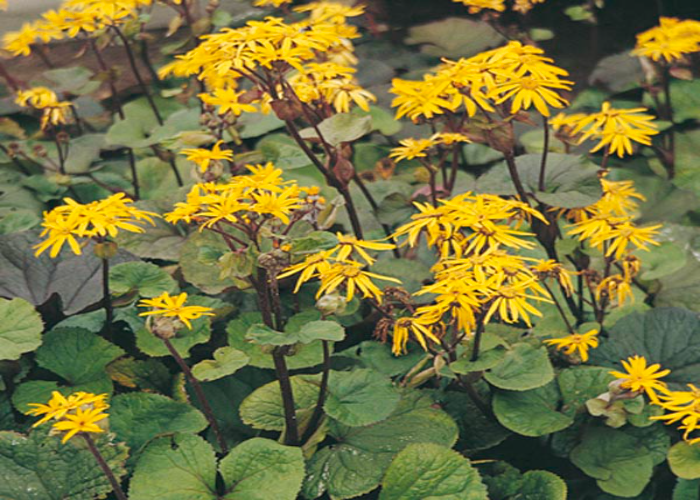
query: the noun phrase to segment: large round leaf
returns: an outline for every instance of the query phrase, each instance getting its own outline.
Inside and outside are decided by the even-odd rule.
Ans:
[[[301,487],[305,472],[305,466],[301,448],[283,446],[272,440],[259,438],[252,438],[242,443],[232,450],[220,463],[220,471],[228,488],[224,500],[295,500]]]
[[[668,456],[668,463],[673,473],[677,476],[683,479],[696,479],[700,478],[700,445],[691,445],[681,441],[669,449]]]
[[[41,334],[43,330],[43,322],[31,303],[19,298],[11,300],[0,299],[0,317],[4,319],[0,325],[0,360],[18,360],[23,353],[32,351],[41,345]]]
[[[543,436],[564,429],[573,423],[573,419],[557,410],[560,396],[555,384],[551,383],[543,387],[527,391],[498,391],[494,394],[493,403],[493,409],[497,419],[505,427],[519,434],[534,437]]]
[[[183,433],[198,433],[208,425],[205,417],[198,410],[186,403],[175,401],[167,397],[155,394],[143,393],[132,393],[115,396],[111,401],[110,416],[110,429],[116,433],[119,439],[125,441],[135,453],[139,451],[142,446],[155,438],[166,434]]]
[[[387,470],[382,483],[382,489],[379,500],[422,500],[427,498],[438,500],[488,500],[487,491],[476,469],[472,467],[469,461],[451,449],[432,443],[410,444],[396,456]]]
[[[28,437],[14,432],[0,432],[0,498],[18,500],[92,500],[98,497],[102,498],[113,489],[95,461],[95,457],[83,446],[78,446],[72,443],[62,444],[59,436],[47,436],[47,428],[33,430]],[[109,436],[99,436],[95,441],[100,452],[117,478],[121,478],[126,472],[124,465],[127,455],[127,446],[110,441]]]
[[[608,339],[602,341],[600,347],[591,353],[591,363],[620,369],[620,361],[634,355],[644,356],[648,363],[660,363],[664,369],[670,369],[671,373],[663,379],[674,384],[696,383],[700,378],[700,321],[698,314],[679,308],[658,308],[642,314],[634,313],[619,320],[610,331]]]
[[[389,379],[380,373],[367,369],[357,369],[349,372],[334,371],[330,373],[327,398],[324,407],[325,412],[331,417],[346,425],[353,426],[359,426],[371,424],[382,420],[391,414],[399,400],[399,393],[392,385]]]
[[[138,293],[141,297],[152,298],[160,295],[164,292],[173,293],[177,288],[177,284],[173,278],[161,268],[153,264],[142,262],[127,262],[111,267],[109,276],[110,290],[113,295],[123,295],[133,291]]]
[[[525,343],[519,343],[512,346],[505,355],[502,361],[485,373],[484,378],[491,384],[502,389],[521,391],[533,389],[545,385],[554,378],[554,372],[546,348],[542,347],[537,348]]]

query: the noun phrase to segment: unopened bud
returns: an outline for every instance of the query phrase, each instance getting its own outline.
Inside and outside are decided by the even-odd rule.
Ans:
[[[345,312],[347,305],[345,298],[337,294],[327,294],[318,299],[315,306],[324,316],[329,316],[334,314],[341,315]]]
[[[284,121],[292,121],[300,117],[302,113],[301,108],[299,104],[289,99],[278,99],[270,102],[270,105],[278,118]]]
[[[99,258],[104,260],[108,260],[115,256],[118,249],[118,245],[114,242],[110,241],[106,241],[95,244],[94,249],[94,254]]]

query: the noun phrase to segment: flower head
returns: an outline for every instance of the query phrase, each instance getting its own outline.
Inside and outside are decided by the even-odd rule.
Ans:
[[[221,139],[213,146],[211,150],[200,148],[184,149],[179,153],[187,156],[187,160],[194,162],[199,166],[202,173],[206,172],[209,166],[212,161],[226,160],[231,161],[233,158],[233,152],[230,150],[222,150],[220,146],[224,143]]]
[[[190,320],[194,320],[204,316],[214,316],[212,308],[203,306],[185,305],[188,297],[187,293],[183,292],[176,296],[172,296],[165,291],[161,296],[153,299],[142,299],[137,306],[142,307],[150,307],[151,310],[140,313],[139,316],[145,316],[158,315],[166,317],[175,317],[184,323],[189,329],[193,329]]]
[[[661,370],[661,364],[654,364],[647,366],[647,362],[645,358],[639,355],[635,355],[625,360],[620,360],[626,372],[612,371],[609,373],[622,381],[619,387],[635,392],[645,392],[653,403],[657,403],[659,400],[657,393],[667,394],[668,390],[666,384],[659,380],[669,374],[670,370]]]
[[[598,329],[593,329],[583,334],[574,333],[563,338],[549,339],[543,341],[547,344],[555,346],[559,350],[564,350],[565,355],[570,355],[578,351],[582,361],[584,362],[588,361],[588,349],[598,347],[598,341],[597,337],[598,333]]]
[[[51,420],[55,420],[52,426],[54,430],[66,432],[61,443],[67,442],[70,438],[79,433],[100,433],[105,431],[97,423],[108,417],[105,411],[109,406],[105,401],[107,394],[96,395],[91,393],[78,392],[66,397],[54,390],[51,398],[47,404],[28,404],[34,408],[28,411],[27,415],[44,416],[32,426],[35,427]]]

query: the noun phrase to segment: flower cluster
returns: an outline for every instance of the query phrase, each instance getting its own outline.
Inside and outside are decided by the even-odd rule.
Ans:
[[[659,245],[653,238],[657,233],[661,225],[638,227],[633,221],[633,215],[638,206],[637,200],[646,200],[643,196],[636,191],[631,181],[610,181],[602,177],[601,181],[603,189],[603,196],[597,203],[583,209],[567,211],[565,215],[575,221],[568,233],[594,248],[602,251],[608,263],[608,268],[612,269],[615,263],[622,272],[605,276],[597,285],[595,289],[596,300],[616,298],[618,305],[623,305],[628,299],[633,300],[631,284],[640,267],[639,260],[632,253],[635,249],[648,250],[648,245]],[[597,278],[588,273],[586,277],[591,283]]]
[[[496,107],[508,101],[511,107],[503,114],[514,114],[534,107],[544,116],[550,116],[549,108],[564,108],[569,102],[557,93],[571,89],[572,82],[562,79],[568,72],[552,64],[553,60],[546,57],[541,49],[512,40],[505,46],[478,54],[470,58],[456,61],[445,60],[435,73],[424,75],[422,82],[397,79],[392,80],[391,92],[397,96],[391,104],[397,108],[397,119],[406,116],[415,122],[447,113],[454,113],[464,109],[469,116],[474,116],[478,110],[493,112]]]
[[[137,17],[140,9],[152,4],[154,0],[65,0],[57,10],[50,10],[44,13],[40,19],[32,23],[25,23],[19,31],[7,33],[3,38],[3,48],[16,56],[29,56],[33,49],[33,45],[39,42],[43,43],[68,38],[75,38],[81,35],[95,35],[110,26],[121,24]]]
[[[303,261],[288,267],[278,278],[283,278],[300,273],[294,291],[298,291],[302,284],[312,279],[320,279],[320,285],[316,297],[333,294],[340,289],[344,290],[346,297],[346,302],[352,300],[356,291],[360,292],[364,298],[371,298],[377,303],[381,303],[383,292],[372,280],[380,280],[401,283],[397,279],[366,271],[365,268],[374,264],[376,260],[367,251],[386,251],[394,248],[393,244],[362,240],[355,237],[337,233],[338,244],[331,249],[315,253],[306,257]]]
[[[36,87],[26,90],[18,91],[15,102],[22,107],[30,107],[42,111],[41,128],[43,131],[50,126],[54,127],[68,122],[68,112],[73,105],[70,101],[60,101],[55,93],[49,89],[44,87]]]
[[[653,123],[654,117],[645,113],[647,108],[617,109],[612,107],[609,102],[604,102],[600,112],[588,114],[580,113],[566,115],[560,114],[551,120],[551,124],[560,139],[573,144],[580,144],[590,138],[599,141],[589,152],[596,152],[604,148],[607,154],[615,154],[620,158],[633,153],[632,141],[647,146],[651,145],[651,137],[659,133],[656,124]]]
[[[75,435],[81,433],[101,433],[105,430],[97,424],[109,416],[105,412],[110,406],[105,402],[107,394],[96,395],[91,393],[77,392],[66,397],[55,390],[47,404],[39,404],[31,403],[27,406],[34,407],[26,413],[32,416],[39,416],[43,417],[32,426],[34,427],[53,420],[52,429],[57,432],[65,432],[61,443],[65,443]]]
[[[288,23],[278,17],[268,17],[262,21],[250,21],[243,27],[204,36],[197,47],[161,69],[160,76],[196,76],[205,83],[207,90],[199,96],[205,103],[218,106],[221,114],[230,112],[235,116],[252,111],[268,112],[281,97],[290,101],[286,108],[295,107],[295,103],[304,103],[328,114],[331,109],[340,112],[347,112],[353,102],[363,109],[368,111],[368,103],[375,100],[374,96],[359,86],[353,76],[355,69],[350,66],[357,63],[350,40],[359,36],[355,27],[346,23],[347,18],[363,14],[363,7],[350,7],[336,2],[314,2],[294,8],[297,12],[309,13],[307,19],[294,23]],[[241,79],[247,79],[255,86],[252,91],[239,90]],[[279,116],[283,111],[275,109]]]
[[[197,319],[203,316],[214,316],[212,308],[203,306],[185,305],[188,297],[187,293],[183,292],[176,296],[171,296],[169,293],[165,292],[158,297],[151,299],[142,299],[137,306],[142,307],[148,307],[152,310],[140,313],[139,316],[160,316],[168,318],[176,318],[187,326],[191,331],[192,327],[191,320]]]
[[[50,256],[53,258],[57,256],[66,242],[72,250],[77,255],[82,254],[80,239],[86,242],[90,240],[103,241],[108,237],[115,237],[119,230],[137,233],[145,232],[140,224],[144,221],[153,224],[153,219],[157,214],[139,209],[122,193],[117,193],[105,199],[85,204],[81,204],[70,198],[64,198],[65,205],[59,206],[48,212],[44,212],[43,229],[41,236],[47,238],[35,247],[37,257],[51,247]]]
[[[433,297],[433,302],[410,310],[410,319],[401,318],[394,324],[394,354],[404,353],[409,332],[424,346],[424,337],[435,338],[448,329],[460,332],[461,337],[471,334],[479,323],[486,324],[495,316],[506,322],[531,324],[531,315],[542,316],[532,302],[551,302],[550,297],[540,278],[544,278],[543,262],[509,253],[534,247],[534,243],[525,238],[532,234],[520,229],[522,224],[534,218],[545,222],[543,215],[520,201],[506,199],[493,195],[475,195],[467,193],[440,202],[438,206],[425,203],[414,203],[419,213],[412,216],[412,220],[397,229],[393,238],[404,239],[404,243],[414,248],[424,236],[427,247],[437,249],[440,261],[433,267],[434,282],[423,287],[415,295]],[[547,275],[570,286],[570,272],[561,267],[545,263],[551,272]]]
[[[504,12],[506,9],[506,0],[452,0],[456,3],[461,3],[468,7],[469,7],[469,14],[475,14],[480,12],[483,10],[489,10],[497,12]],[[545,0],[514,0],[512,7],[513,11],[519,12],[525,14],[531,10],[536,4],[544,3]]]
[[[218,229],[221,224],[231,226],[252,224],[257,228],[253,232],[258,233],[260,228],[266,221],[275,220],[289,225],[292,213],[299,209],[311,210],[302,193],[316,190],[309,188],[301,188],[293,181],[284,181],[281,176],[283,172],[271,163],[263,165],[250,165],[246,167],[252,174],[235,176],[222,183],[198,183],[192,187],[185,202],[177,202],[173,211],[165,215],[165,219],[172,224],[181,221],[188,223],[195,222],[200,225],[200,230],[207,228]],[[253,221],[254,216],[262,219]],[[318,199],[310,204],[318,204]]]
[[[667,64],[678,61],[687,55],[700,51],[700,21],[692,20],[682,20],[675,18],[661,17],[659,25],[637,35],[637,43],[632,54],[648,58],[656,62],[663,62]]]

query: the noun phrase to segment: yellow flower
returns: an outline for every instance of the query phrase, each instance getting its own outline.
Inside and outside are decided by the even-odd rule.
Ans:
[[[381,303],[383,293],[372,281],[372,279],[382,280],[397,283],[401,283],[398,279],[373,273],[363,270],[364,265],[350,261],[348,262],[338,262],[334,263],[324,270],[320,276],[321,280],[321,284],[316,296],[317,298],[325,294],[329,294],[344,285],[346,291],[346,301],[351,301],[355,294],[356,290],[362,293],[364,298],[372,298]]]
[[[662,227],[660,224],[643,228],[636,227],[633,223],[629,221],[624,222],[613,226],[610,230],[592,237],[591,242],[592,246],[599,246],[602,242],[609,241],[610,243],[604,255],[609,256],[614,254],[616,259],[621,259],[625,254],[630,243],[632,243],[637,249],[648,250],[647,244],[658,245],[660,244],[651,238],[658,234],[658,229]]]
[[[626,277],[619,274],[616,274],[603,279],[596,288],[595,292],[596,300],[600,301],[602,297],[615,298],[619,307],[623,306],[629,299],[633,304],[635,300],[630,283],[631,278]]]
[[[662,371],[660,364],[654,364],[647,366],[647,362],[645,358],[639,355],[635,355],[625,360],[620,360],[626,372],[612,371],[609,373],[621,381],[620,387],[634,392],[645,392],[653,403],[658,403],[659,399],[657,393],[667,394],[668,390],[666,384],[658,379],[667,376],[671,371],[667,369]]]
[[[31,403],[27,406],[35,407],[25,413],[35,416],[44,416],[32,426],[35,427],[51,420],[56,420],[52,428],[61,431],[68,431],[61,441],[64,443],[78,432],[93,432],[98,433],[104,431],[95,423],[108,417],[105,411],[109,406],[105,401],[107,394],[97,395],[80,391],[65,397],[57,391],[52,391],[52,397],[46,405]]]
[[[428,150],[438,143],[438,141],[432,138],[426,139],[409,139],[411,138],[399,141],[401,146],[392,149],[388,156],[398,162],[406,159],[410,160],[416,158],[426,157]]]
[[[19,106],[25,107],[30,106],[39,109],[54,105],[59,102],[56,94],[51,90],[45,87],[34,87],[30,89],[18,91],[15,101]]]
[[[429,317],[423,316],[417,316],[415,317],[406,317],[398,319],[394,324],[393,337],[393,344],[392,351],[394,355],[400,355],[406,353],[406,347],[410,334],[416,339],[424,350],[427,350],[426,337],[434,342],[439,344],[439,340],[431,331],[435,321]]]
[[[253,2],[253,6],[258,7],[269,7],[267,6],[278,8],[283,5],[292,3],[292,0],[256,0]]]
[[[276,278],[280,279],[291,276],[297,273],[301,273],[294,289],[294,293],[297,293],[302,284],[325,273],[329,269],[331,265],[329,257],[329,252],[319,252],[306,257],[303,261],[285,268],[283,273],[279,274]]]
[[[690,434],[694,431],[700,428],[700,390],[694,384],[688,384],[690,391],[670,391],[666,394],[658,394],[659,401],[654,403],[663,408],[670,413],[663,415],[650,417],[651,420],[659,420],[663,421],[667,424],[680,423],[679,429],[684,430],[683,439],[690,444],[694,444],[700,442],[700,438],[691,439]]]
[[[542,280],[551,277],[556,279],[567,294],[567,295],[571,295],[574,293],[574,289],[571,276],[575,274],[565,269],[563,265],[550,258],[549,260],[539,260],[536,265],[532,266],[532,269],[541,281]]]
[[[187,156],[187,160],[194,162],[199,166],[202,173],[206,172],[212,160],[226,160],[231,161],[233,158],[233,151],[229,150],[221,150],[220,146],[224,141],[220,140],[213,146],[211,150],[200,148],[184,149],[179,153]]]
[[[105,431],[96,423],[108,417],[102,408],[94,408],[84,410],[79,408],[73,413],[66,414],[63,419],[53,424],[53,428],[60,431],[67,431],[62,439],[62,443],[66,443],[71,438],[78,433],[101,433]]]
[[[280,193],[265,192],[255,193],[252,194],[253,202],[249,210],[262,215],[270,215],[278,218],[287,225],[290,222],[289,215],[291,211],[300,207],[299,191],[296,186],[290,186]]]
[[[700,22],[693,20],[680,20],[675,18],[661,17],[659,25],[637,35],[637,44],[631,54],[639,56],[647,57],[657,62],[662,60],[668,64],[680,59],[685,55],[700,51]]]
[[[515,323],[522,319],[527,325],[531,326],[530,314],[541,317],[542,313],[529,303],[528,300],[540,301],[552,303],[548,295],[532,277],[509,283],[505,282],[502,275],[497,275],[488,284],[489,288],[486,292],[489,307],[484,318],[484,324],[488,323],[492,316],[497,313],[501,319],[507,323]]]
[[[172,296],[165,291],[161,296],[153,299],[142,299],[137,306],[142,307],[151,307],[152,310],[140,313],[139,316],[161,315],[165,317],[176,317],[186,325],[191,331],[192,327],[190,320],[194,320],[204,316],[214,316],[213,309],[209,307],[199,306],[190,306],[184,305],[188,297],[187,293],[183,292],[176,296]]]
[[[451,0],[456,3],[461,3],[470,8],[468,11],[471,14],[475,14],[485,9],[493,10],[499,12],[503,12],[506,8],[505,4],[505,0]]]
[[[582,334],[575,333],[562,338],[550,339],[544,340],[544,343],[555,346],[559,350],[565,349],[564,350],[565,355],[570,355],[577,351],[578,351],[582,361],[585,362],[589,360],[588,352],[589,348],[598,348],[598,341],[597,337],[598,333],[598,329],[594,329]]]
[[[233,89],[227,88],[216,88],[212,94],[202,93],[197,96],[206,104],[219,107],[218,113],[222,115],[229,112],[236,116],[240,116],[244,112],[256,112],[257,108],[252,104],[244,102],[240,102],[240,98],[244,91],[237,92]]]
[[[493,92],[493,96],[498,96],[496,103],[500,104],[512,98],[511,113],[515,114],[522,109],[526,110],[533,106],[544,116],[550,117],[549,106],[556,108],[562,108],[570,103],[552,90],[570,90],[573,82],[562,80],[544,79],[533,76],[523,76],[513,75],[513,77],[509,76],[505,82],[497,85]]]
[[[14,56],[29,56],[32,50],[32,46],[40,35],[34,24],[29,23],[25,23],[19,31],[9,32],[3,35],[2,45],[4,49],[10,52]]]
[[[372,265],[376,261],[365,250],[371,250],[384,251],[394,249],[395,245],[388,243],[382,243],[375,241],[358,240],[355,236],[335,233],[340,244],[326,252],[338,261],[346,261],[353,253],[357,253],[367,264]]]

